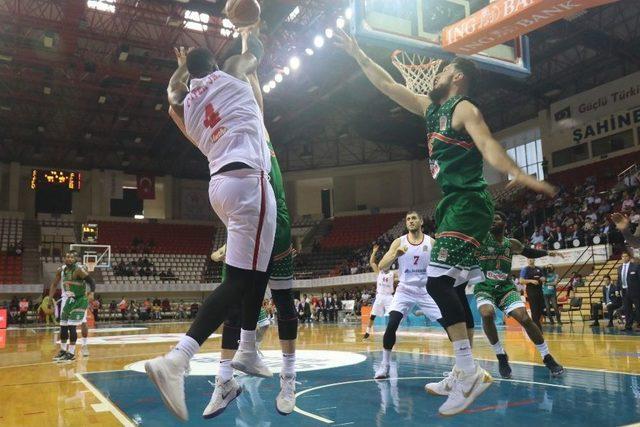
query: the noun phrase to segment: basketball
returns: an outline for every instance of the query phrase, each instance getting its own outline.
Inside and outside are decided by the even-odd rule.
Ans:
[[[238,28],[250,26],[258,22],[261,10],[257,0],[228,0],[225,7],[225,13],[233,24]]]

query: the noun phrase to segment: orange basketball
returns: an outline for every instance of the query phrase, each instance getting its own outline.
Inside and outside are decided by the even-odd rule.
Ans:
[[[250,26],[258,22],[261,10],[257,0],[227,0],[225,7],[225,13],[231,22],[238,28]]]

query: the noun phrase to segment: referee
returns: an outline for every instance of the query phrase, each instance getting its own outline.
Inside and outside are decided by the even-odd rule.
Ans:
[[[520,277],[520,281],[522,284],[526,284],[526,291],[530,306],[532,321],[542,330],[541,320],[544,304],[542,285],[545,280],[545,276],[544,271],[540,268],[535,266],[535,260],[530,258],[529,257],[527,267],[525,267],[521,270]]]

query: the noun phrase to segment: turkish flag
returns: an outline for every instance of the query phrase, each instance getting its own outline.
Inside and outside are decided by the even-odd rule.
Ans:
[[[137,191],[139,199],[155,199],[155,177],[148,175],[137,175]]]

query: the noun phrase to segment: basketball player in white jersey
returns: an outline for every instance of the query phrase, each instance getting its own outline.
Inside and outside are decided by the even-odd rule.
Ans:
[[[221,71],[212,52],[203,47],[187,51],[183,48],[175,49],[179,67],[172,77],[167,90],[169,103],[177,116],[183,119],[189,139],[208,159],[211,178],[209,189],[210,203],[227,228],[226,259],[227,277],[205,300],[189,330],[171,352],[146,363],[145,370],[160,392],[167,407],[180,419],[186,421],[188,417],[184,389],[184,375],[191,359],[205,341],[223,322],[227,316],[229,307],[236,304],[242,304],[241,343],[232,363],[233,367],[249,374],[270,377],[272,373],[257,355],[255,344],[257,319],[269,276],[268,268],[274,241],[276,217],[276,204],[273,190],[267,181],[271,160],[265,137],[262,116],[247,76],[255,71],[263,52],[262,44],[256,37],[245,33],[249,47],[247,52],[229,57]]]
[[[414,211],[409,211],[405,217],[408,233],[394,240],[389,249],[377,266],[382,270],[386,270],[390,268],[394,261],[398,260],[398,274],[399,282],[390,307],[389,320],[383,339],[383,359],[373,378],[378,379],[384,379],[389,377],[389,372],[391,353],[396,341],[396,332],[403,317],[407,315],[413,307],[417,305],[429,320],[439,322],[442,316],[438,306],[426,290],[427,270],[433,245],[433,239],[422,232],[423,220],[420,214]]]
[[[370,266],[374,272],[378,274],[376,286],[376,297],[372,309],[368,326],[367,327],[363,339],[368,339],[373,331],[374,321],[377,316],[383,316],[388,314],[393,298],[395,274],[393,271],[385,271],[381,270],[376,262],[376,255],[379,249],[379,245],[375,244],[370,257]]]

